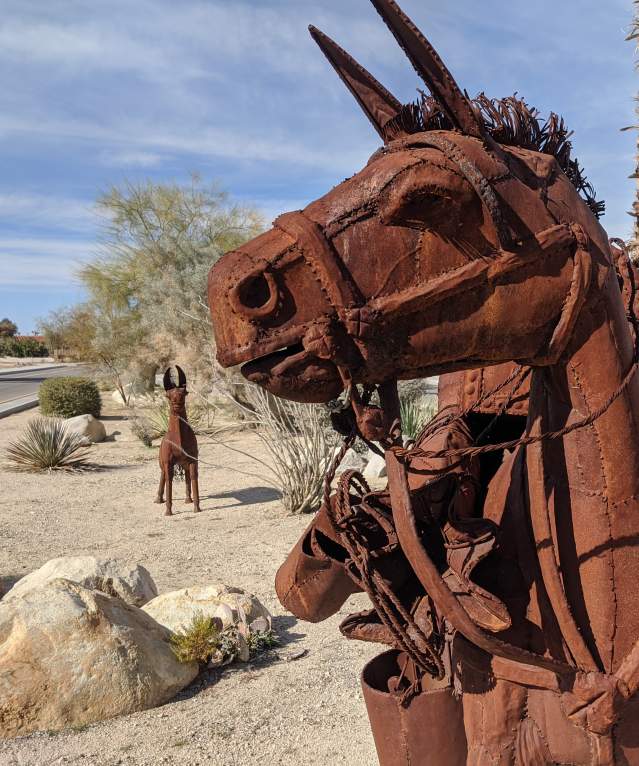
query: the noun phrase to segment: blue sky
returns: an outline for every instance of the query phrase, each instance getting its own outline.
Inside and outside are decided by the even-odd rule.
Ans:
[[[341,43],[403,101],[413,100],[420,82],[368,0],[179,0],[2,0],[0,22],[0,316],[11,316],[25,333],[34,330],[37,317],[82,298],[73,270],[96,251],[97,221],[92,205],[99,192],[128,180],[186,181],[195,170],[206,181],[216,180],[237,199],[260,207],[269,220],[282,211],[299,208],[360,168],[378,145],[377,137],[307,33],[311,22]],[[497,97],[518,92],[545,114],[552,109],[563,115],[574,132],[575,153],[609,209],[603,223],[610,235],[627,236],[631,228],[632,180],[635,134],[619,130],[635,122],[633,99],[637,90],[633,45],[623,42],[632,13],[632,0],[481,0],[403,0],[402,6],[430,38],[463,88]]]

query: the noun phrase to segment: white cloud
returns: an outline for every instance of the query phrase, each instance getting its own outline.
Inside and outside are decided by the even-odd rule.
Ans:
[[[0,238],[0,287],[40,288],[45,287],[67,287],[76,280],[75,273],[80,263],[88,258],[95,250],[95,242],[73,240],[37,238]]]
[[[150,168],[159,166],[164,159],[163,155],[141,150],[104,150],[100,155],[100,162],[107,167],[129,167]]]
[[[0,194],[0,226],[13,226],[26,224],[33,227],[44,227],[54,229],[62,229],[81,232],[95,228],[96,218],[92,203],[81,200],[24,192],[6,192]]]

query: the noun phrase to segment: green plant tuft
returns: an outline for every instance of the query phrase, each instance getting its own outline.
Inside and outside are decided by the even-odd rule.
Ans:
[[[40,408],[43,415],[67,418],[85,414],[90,414],[97,418],[101,412],[101,399],[99,389],[95,382],[87,378],[79,377],[60,377],[46,380],[40,385],[39,392]]]
[[[197,662],[201,664],[207,664],[219,648],[221,635],[220,620],[205,616],[202,612],[195,614],[190,625],[181,631],[172,634],[170,641],[171,647],[178,661],[185,663]]]
[[[240,657],[245,660],[278,645],[277,635],[271,630],[251,630],[244,621],[237,626],[233,625],[223,629],[221,620],[214,617],[207,617],[199,611],[193,618],[191,624],[172,635],[170,641],[173,652],[179,661],[185,663],[196,662],[203,666],[215,659],[215,665],[225,665]],[[248,647],[248,655],[241,656]]]
[[[266,631],[249,631],[247,642],[251,655],[256,655],[266,651],[279,645],[279,641],[273,630],[268,630]]]
[[[32,472],[50,470],[72,470],[87,467],[89,450],[80,436],[67,431],[61,420],[38,417],[29,422],[23,434],[15,441],[9,444],[6,450],[6,456],[13,470]]]

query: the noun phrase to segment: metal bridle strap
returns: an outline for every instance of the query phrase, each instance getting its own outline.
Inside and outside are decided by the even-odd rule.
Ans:
[[[303,257],[319,281],[331,305],[334,310],[362,305],[365,300],[343,262],[320,226],[309,218],[303,212],[299,211],[278,216],[273,225],[295,240]]]
[[[462,291],[485,285],[495,284],[507,274],[518,271],[536,260],[551,255],[565,247],[567,257],[576,239],[574,230],[568,224],[559,224],[536,234],[534,238],[516,253],[509,251],[501,251],[492,259],[478,259],[432,279],[422,285],[414,285],[398,293],[374,299],[368,304],[373,313],[378,313],[387,320],[417,312],[436,304]]]

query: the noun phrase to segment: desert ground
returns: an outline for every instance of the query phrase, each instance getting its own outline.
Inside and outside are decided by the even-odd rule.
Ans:
[[[183,764],[191,766],[240,766],[282,764],[370,766],[377,761],[359,685],[360,668],[378,651],[374,646],[345,640],[337,627],[347,613],[367,608],[364,596],[352,597],[339,615],[317,626],[301,622],[281,609],[274,590],[274,573],[310,519],[285,515],[277,493],[260,478],[238,472],[255,472],[254,462],[204,438],[200,438],[202,514],[196,515],[183,503],[184,484],[176,483],[174,517],[163,517],[163,509],[153,503],[158,481],[157,448],[146,448],[132,436],[126,410],[112,406],[104,413],[109,441],[94,446],[92,459],[99,467],[87,473],[19,474],[0,468],[0,583],[4,589],[53,557],[88,554],[145,565],[154,578],[161,593],[193,585],[220,581],[252,591],[271,610],[281,643],[278,649],[247,664],[236,664],[197,681],[163,707],[61,733],[40,733],[0,743],[0,766],[47,766],[54,764],[86,764],[92,766]],[[0,420],[0,453],[38,411],[32,410]],[[234,445],[262,457],[265,453],[255,434],[245,430],[232,437]]]

